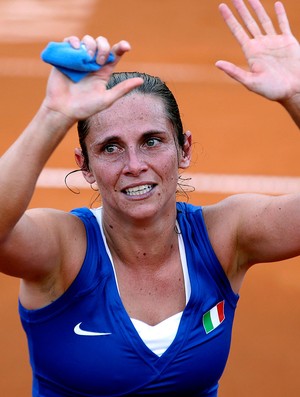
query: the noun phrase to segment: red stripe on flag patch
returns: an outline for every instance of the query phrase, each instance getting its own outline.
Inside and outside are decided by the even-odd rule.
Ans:
[[[219,316],[220,323],[225,319],[224,308],[224,300],[220,302],[217,305],[218,316]]]

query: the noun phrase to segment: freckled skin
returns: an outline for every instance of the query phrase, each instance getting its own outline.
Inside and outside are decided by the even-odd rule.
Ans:
[[[172,125],[166,117],[161,99],[150,95],[132,94],[119,100],[110,107],[93,118],[90,130],[86,140],[88,150],[90,171],[89,176],[90,180],[97,182],[101,195],[104,213],[109,215],[110,219],[129,221],[128,217],[132,220],[142,220],[158,218],[163,212],[165,217],[174,213],[175,197],[178,178],[179,153]],[[123,192],[125,188],[146,184],[153,184],[154,188],[144,199],[139,199],[135,196],[130,197]],[[145,134],[149,137],[156,137],[152,147],[145,141]],[[109,141],[108,147],[111,152],[107,152],[101,143]]]
[[[147,94],[134,93],[124,97],[116,102],[109,108],[96,115],[90,121],[89,132],[85,140],[89,163],[89,170],[84,171],[84,176],[89,183],[97,183],[101,196],[103,209],[102,213],[103,229],[113,258],[121,299],[129,315],[153,325],[174,314],[183,310],[186,302],[178,244],[178,234],[176,230],[176,195],[179,172],[179,168],[184,169],[189,166],[191,137],[188,133],[185,146],[180,147],[172,124],[165,112],[165,105],[161,98]],[[83,157],[77,152],[77,160],[79,165],[83,164]]]

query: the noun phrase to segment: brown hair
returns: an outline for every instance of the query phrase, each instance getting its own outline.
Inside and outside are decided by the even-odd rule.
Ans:
[[[145,73],[135,72],[116,72],[118,73],[113,73],[106,87],[109,89],[115,86],[119,83],[130,78],[139,77],[143,78],[144,82],[143,84],[137,87],[127,94],[137,93],[153,95],[158,97],[163,101],[167,118],[170,121],[174,128],[179,146],[183,149],[184,141],[184,136],[182,122],[177,102],[173,94],[164,82],[159,77],[155,77]],[[89,132],[90,122],[91,117],[87,119],[80,120],[77,125],[79,141],[84,159],[84,165],[81,169],[89,170],[89,161],[88,154],[85,142],[87,136]]]

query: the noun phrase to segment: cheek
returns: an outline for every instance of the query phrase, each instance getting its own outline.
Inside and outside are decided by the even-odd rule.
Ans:
[[[112,164],[108,164],[103,162],[103,165],[102,163],[98,163],[96,167],[95,164],[93,168],[93,173],[97,183],[100,192],[111,191],[112,187],[114,190],[121,173],[120,169],[121,168],[117,166]]]
[[[164,179],[173,185],[173,184],[177,185],[178,177],[178,168],[176,152],[170,159],[169,157],[169,161],[163,162],[159,162],[159,169],[158,169],[163,179]]]

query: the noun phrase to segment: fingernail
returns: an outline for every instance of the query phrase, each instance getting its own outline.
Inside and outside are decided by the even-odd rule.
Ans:
[[[98,63],[102,65],[105,63],[105,56],[101,55],[98,59]]]

